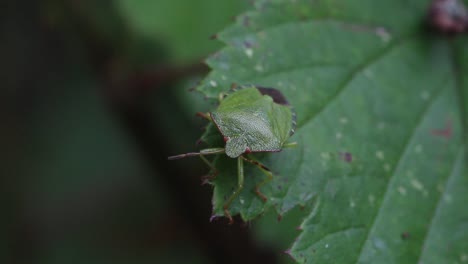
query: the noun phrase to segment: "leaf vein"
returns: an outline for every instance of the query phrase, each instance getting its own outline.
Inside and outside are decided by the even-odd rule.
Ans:
[[[358,260],[357,258],[356,263],[357,263],[362,255],[364,248],[365,244],[369,241],[369,236],[373,231],[375,227],[376,220],[380,214],[383,207],[382,205],[387,201],[390,188],[388,187],[392,186],[392,183],[395,179],[395,174],[399,169],[401,165],[404,158],[409,150],[409,146],[413,139],[415,133],[422,123],[425,115],[432,105],[440,95],[441,88],[439,88],[436,93],[438,94],[434,96],[427,102],[425,107],[418,116],[414,123],[415,125],[408,135],[408,136],[404,142],[402,150],[401,150],[397,164],[393,170],[391,175],[392,175],[391,179],[387,182],[383,196],[383,199],[376,214],[374,216],[368,232],[367,231],[366,237],[361,244],[359,251]]]
[[[434,225],[434,219],[437,214],[438,216],[438,213],[442,204],[443,196],[444,194],[448,192],[448,189],[454,179],[456,174],[454,173],[458,163],[461,162],[463,155],[464,146],[461,146],[458,154],[458,158],[455,159],[453,163],[452,168],[450,172],[444,181],[445,182],[444,191],[441,193],[439,195],[438,201],[431,214],[431,221],[425,233],[424,237],[422,241],[424,241],[423,245],[421,246],[421,250],[419,255],[419,259],[417,263],[421,263],[421,258],[426,249],[427,244],[427,238]]]
[[[327,106],[331,105],[330,102],[336,99],[354,79],[354,78],[366,68],[383,58],[384,56],[389,54],[392,50],[400,45],[406,41],[410,39],[411,36],[408,36],[393,42],[380,51],[375,54],[369,56],[369,58],[362,63],[355,67],[344,80],[340,83],[338,88],[335,93],[331,95],[330,99],[321,106],[321,108],[311,115],[306,117],[303,122],[297,125],[298,129],[299,128],[313,119],[327,108]]]

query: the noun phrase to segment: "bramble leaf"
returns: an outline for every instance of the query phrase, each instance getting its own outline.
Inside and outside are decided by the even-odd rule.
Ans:
[[[297,131],[290,141],[298,141],[298,147],[275,153],[255,155],[275,173],[274,181],[261,189],[270,198],[265,204],[252,191],[265,176],[256,168],[247,164],[245,169],[246,183],[243,191],[230,208],[232,214],[240,214],[245,221],[259,216],[270,206],[281,215],[298,205],[313,205],[313,209],[301,225],[302,232],[289,250],[290,255],[300,263],[459,263],[468,261],[468,187],[466,127],[468,116],[468,36],[451,38],[431,32],[424,28],[429,1],[416,0],[375,1],[371,0],[355,1],[265,0],[256,2],[255,9],[241,15],[234,24],[218,35],[227,46],[207,61],[213,70],[197,90],[214,99],[233,84],[252,84],[279,89],[296,109],[298,118]],[[223,216],[222,204],[231,194],[237,182],[236,160],[221,157],[215,162],[220,174],[214,182],[214,214]]]

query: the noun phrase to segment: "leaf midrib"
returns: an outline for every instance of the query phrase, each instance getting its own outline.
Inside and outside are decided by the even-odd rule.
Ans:
[[[416,132],[421,125],[427,112],[439,96],[444,87],[442,84],[437,90],[435,95],[430,98],[416,120],[415,125],[408,135],[407,139],[404,142],[403,147],[400,153],[397,157],[399,157],[396,165],[391,173],[391,178],[386,184],[382,202],[380,203],[379,208],[373,218],[370,227],[367,232],[366,237],[361,244],[355,263],[359,263],[359,259],[360,260],[363,253],[364,247],[369,240],[369,236],[375,229],[376,220],[381,213],[383,206],[388,199],[388,195],[393,182],[396,179],[395,174],[399,169],[404,159],[403,158],[407,156],[408,148],[413,140]]]
[[[433,227],[434,223],[435,216],[438,215],[442,202],[444,195],[448,192],[447,188],[448,189],[455,177],[455,173],[454,172],[457,165],[461,158],[463,157],[464,145],[462,145],[459,150],[457,156],[454,161],[452,165],[452,169],[451,169],[449,174],[448,175],[444,180],[445,184],[444,189],[444,191],[439,194],[436,205],[433,210],[431,214],[432,217],[423,239],[424,242],[421,248],[419,256],[417,263],[421,263],[421,257],[422,257],[426,247],[427,239],[428,236]]]

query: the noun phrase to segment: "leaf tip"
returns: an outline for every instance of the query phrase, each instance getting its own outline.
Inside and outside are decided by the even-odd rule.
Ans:
[[[292,253],[291,252],[291,248],[288,249],[282,252],[284,253],[284,254],[288,256],[294,261],[296,261],[296,260]]]

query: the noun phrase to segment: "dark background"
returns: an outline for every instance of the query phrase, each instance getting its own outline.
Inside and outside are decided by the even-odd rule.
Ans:
[[[6,0],[0,3],[1,17],[0,65],[1,81],[0,99],[1,197],[3,212],[0,219],[0,263],[280,263],[291,262],[282,253],[292,241],[302,212],[297,209],[279,223],[274,212],[253,223],[242,223],[239,219],[230,227],[223,218],[211,223],[211,186],[200,186],[200,177],[208,170],[198,158],[168,162],[167,156],[195,150],[195,143],[202,132],[204,121],[195,117],[195,111],[207,111],[213,105],[203,99],[203,95],[189,90],[210,70],[201,61],[223,45],[210,37],[234,20],[234,16],[252,5],[246,0],[121,0],[115,1],[69,0],[22,1]]]

